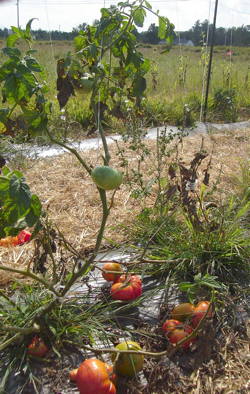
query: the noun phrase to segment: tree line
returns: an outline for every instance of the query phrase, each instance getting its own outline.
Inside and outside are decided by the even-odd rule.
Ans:
[[[241,46],[250,46],[250,25],[242,25],[244,26],[227,28],[221,27],[216,28],[215,35],[215,45],[223,45],[230,46],[228,45]],[[209,24],[208,20],[201,22],[197,20],[190,30],[175,33],[175,41],[177,44],[179,39],[181,42],[191,40],[195,46],[199,46],[206,42],[207,32],[211,32],[212,24]],[[40,40],[73,40],[80,30],[84,30],[88,24],[83,23],[71,31],[73,32],[66,32],[55,30],[49,32],[45,30],[35,30],[32,32],[35,39]],[[143,31],[141,32],[135,31],[135,33],[139,42],[147,44],[159,44],[160,42],[158,36],[158,28],[155,24],[151,24],[147,31]],[[0,29],[0,38],[6,38],[10,32],[7,28]],[[210,45],[211,34],[208,42]],[[98,23],[98,21],[94,21],[94,25]]]

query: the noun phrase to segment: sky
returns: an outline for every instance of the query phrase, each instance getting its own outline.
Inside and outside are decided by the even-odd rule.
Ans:
[[[117,4],[120,0],[19,0],[19,8],[20,24],[23,28],[27,22],[32,18],[37,18],[32,25],[33,29],[72,31],[72,28],[77,26],[83,22],[91,24],[94,20],[100,18],[100,10],[105,4],[106,8],[112,4]],[[159,10],[160,14],[168,17],[178,31],[187,30],[192,27],[195,21],[199,19],[201,21],[208,19],[212,23],[215,0],[148,0],[155,11]],[[250,0],[219,0],[217,22],[217,26],[228,27],[235,26],[250,25]],[[17,0],[0,0],[0,28],[13,26],[17,26]],[[143,30],[146,30],[151,23],[157,23],[156,17],[148,16]]]

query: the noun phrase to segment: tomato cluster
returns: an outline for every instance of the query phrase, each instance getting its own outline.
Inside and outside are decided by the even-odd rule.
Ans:
[[[114,300],[118,300],[127,301],[133,300],[141,296],[142,292],[142,282],[139,276],[135,275],[124,274],[121,265],[114,262],[110,262],[103,265],[102,270],[102,276],[108,281],[114,282],[110,289],[111,296]]]
[[[95,358],[87,359],[76,369],[70,371],[69,377],[71,381],[75,382],[81,394],[116,394],[116,389],[115,385],[116,379],[116,373],[123,376],[133,377],[134,376],[143,369],[144,356],[140,354],[134,354],[120,353],[117,358],[117,353],[112,353],[112,361],[116,361],[114,367],[107,364]],[[131,341],[128,341],[117,344],[116,348],[118,350],[133,350],[138,351],[142,350],[138,343]]]
[[[198,325],[207,312],[207,317],[212,317],[213,313],[211,305],[209,301],[201,301],[195,306],[189,303],[185,303],[178,305],[172,310],[171,315],[171,319],[165,321],[162,328],[168,339],[171,344],[176,344],[185,338],[189,336]],[[196,339],[195,337],[192,337],[186,341],[182,343],[181,347],[187,350],[190,346]]]

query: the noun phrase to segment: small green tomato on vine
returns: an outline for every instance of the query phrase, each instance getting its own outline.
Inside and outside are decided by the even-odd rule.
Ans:
[[[121,184],[123,180],[123,177],[121,172],[108,166],[98,166],[93,169],[93,170],[91,174],[93,180],[98,187],[105,190],[113,190],[118,188]]]

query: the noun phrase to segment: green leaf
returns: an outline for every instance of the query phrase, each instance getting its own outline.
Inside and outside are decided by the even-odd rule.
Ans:
[[[151,4],[147,1],[145,0],[145,2],[144,2],[146,7],[149,9],[153,9],[152,8]]]
[[[189,282],[183,282],[179,284],[179,289],[184,292],[188,291],[190,289],[195,286],[193,283]]]
[[[18,59],[19,61],[19,57],[21,56],[21,53],[19,49],[17,48],[10,47],[6,47],[2,49],[2,51],[3,53],[11,58],[16,59],[14,60]]]
[[[19,215],[19,211],[17,206],[16,205],[12,205],[7,209],[5,211],[5,217],[8,223],[10,224],[14,224],[18,221]]]
[[[138,97],[142,96],[144,91],[146,90],[146,79],[144,77],[140,76],[138,76],[133,82],[133,94]]]
[[[25,183],[24,178],[19,178],[15,175],[13,175],[10,180],[9,191],[10,198],[14,201],[18,202],[19,208],[20,206],[21,211],[29,209],[31,200],[31,195],[30,191],[29,186]]]
[[[31,27],[31,25],[34,20],[39,20],[37,18],[34,18],[30,19],[26,25],[26,29],[25,29],[27,33],[30,33]]]
[[[161,39],[165,39],[166,35],[166,19],[164,17],[160,17],[159,15],[158,20],[159,24],[158,33],[158,37]]]
[[[37,60],[31,57],[26,57],[28,58],[25,58],[27,66],[31,71],[40,72],[42,71],[42,69],[41,65],[36,61]]]
[[[135,25],[139,27],[143,27],[145,17],[146,13],[144,9],[142,8],[137,8],[133,13],[133,17]]]
[[[36,195],[32,195],[31,200],[31,204],[29,213],[26,216],[26,221],[28,226],[31,227],[35,225],[40,216],[42,211],[42,207],[41,203],[39,199]]]
[[[14,47],[15,45],[15,44],[20,37],[21,39],[21,36],[17,34],[12,34],[8,36],[6,42],[8,47]],[[13,28],[12,29],[13,31]]]
[[[76,48],[77,51],[79,51],[86,46],[87,42],[85,34],[83,37],[83,35],[79,35],[74,38],[74,44]]]
[[[9,180],[2,176],[0,176],[0,201],[3,200],[4,200],[5,196],[9,194]]]

